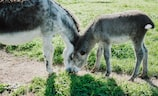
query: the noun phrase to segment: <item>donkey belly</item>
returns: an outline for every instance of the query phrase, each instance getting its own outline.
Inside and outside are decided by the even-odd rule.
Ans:
[[[36,29],[28,31],[17,32],[13,32],[9,33],[10,32],[6,33],[1,33],[0,36],[0,43],[8,45],[17,45],[25,43],[30,41],[36,37],[41,35],[41,33],[40,28],[36,28]]]
[[[130,37],[129,39],[129,36],[117,36],[115,37],[111,37],[111,40],[110,40],[113,44],[117,44],[122,43],[129,41]]]

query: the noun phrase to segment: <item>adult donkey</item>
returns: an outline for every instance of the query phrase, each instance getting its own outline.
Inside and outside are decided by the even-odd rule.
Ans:
[[[147,76],[147,67],[148,53],[143,40],[144,40],[144,37],[148,29],[154,28],[154,24],[150,18],[145,14],[142,12],[133,10],[131,11],[107,15],[104,15],[95,20],[88,28],[83,36],[82,35],[75,46],[75,51],[72,55],[72,61],[74,64],[74,66],[81,67],[84,63],[90,51],[94,46],[97,42],[98,43],[100,44],[98,49],[97,54],[96,64],[94,69],[96,69],[96,67],[99,67],[100,60],[103,50],[104,52],[104,58],[105,56],[107,70],[106,71],[106,76],[109,76],[111,72],[110,56],[111,50],[111,46],[113,43],[117,43],[124,42],[128,40],[131,40],[133,43],[135,51],[136,57],[136,61],[135,70],[134,70],[131,78],[129,79],[133,81],[136,77],[138,74],[138,72],[140,65],[143,59],[143,69],[142,78],[146,78]]]
[[[51,74],[53,72],[52,67],[52,61],[54,50],[52,44],[52,37],[57,33],[61,34],[62,37],[66,45],[66,47],[64,50],[64,63],[66,67],[66,69],[69,69],[69,57],[72,52],[73,52],[74,48],[74,44],[78,38],[79,27],[76,21],[72,15],[65,9],[63,8],[53,0],[1,0],[0,3],[0,43],[2,43],[8,45],[16,45],[24,43],[30,41],[34,38],[40,35],[43,39],[43,48],[47,71]]]

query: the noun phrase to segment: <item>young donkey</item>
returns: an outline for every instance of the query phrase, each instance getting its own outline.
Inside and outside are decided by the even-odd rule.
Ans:
[[[43,47],[44,55],[46,63],[46,67],[47,71],[51,74],[53,72],[52,67],[52,61],[54,50],[52,44],[52,39],[53,35],[57,33],[61,34],[62,37],[66,44],[66,48],[64,50],[64,65],[65,63],[67,69],[69,69],[69,57],[72,52],[73,52],[74,48],[74,44],[79,36],[78,31],[79,33],[79,27],[73,16],[66,10],[54,1],[52,0],[4,0],[0,2],[0,43],[12,45],[16,45],[24,43],[30,41],[37,36],[41,36],[43,39]]]
[[[145,78],[147,77],[147,65],[148,53],[143,40],[146,33],[148,29],[154,28],[154,24],[153,23],[149,17],[143,13],[139,11],[132,10],[130,11],[126,11],[126,12],[102,16],[93,22],[88,28],[84,34],[78,41],[76,45],[75,46],[75,50],[73,54],[72,55],[72,61],[74,64],[74,66],[81,67],[82,65],[85,61],[90,51],[94,46],[97,43],[99,43],[99,47],[97,51],[97,57],[95,66],[94,70],[95,69],[100,66],[99,65],[102,52],[103,50],[104,52],[104,57],[106,61],[106,68],[107,66],[106,72],[106,76],[109,76],[111,72],[110,60],[111,44],[116,43],[125,42],[123,41],[131,40],[133,43],[135,51],[136,57],[136,63],[134,71],[132,77],[129,79],[133,81],[136,76],[138,75],[138,71],[140,66],[141,61],[143,60],[143,70],[142,77]]]

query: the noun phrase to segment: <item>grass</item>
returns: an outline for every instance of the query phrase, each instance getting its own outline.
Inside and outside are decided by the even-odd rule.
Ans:
[[[64,72],[60,72],[59,74],[53,74],[46,79],[47,78],[39,78],[39,77],[32,80],[32,82],[27,86],[23,86],[16,90],[10,95],[13,96],[18,96],[25,95],[29,96],[30,93],[34,94],[34,96],[157,96],[158,94],[157,88],[155,87],[150,86],[148,83],[136,83],[125,81],[118,80],[113,78],[105,78],[105,77],[101,75],[95,76],[97,75],[93,75],[87,74],[82,76],[78,76],[73,74],[69,74]]]
[[[0,84],[0,93],[3,93],[6,89],[7,85],[5,84]]]
[[[88,74],[83,76],[69,75],[66,73],[60,73],[59,75],[55,74],[51,76],[46,80],[42,78],[35,78],[29,86],[29,91],[39,96],[96,96],[98,95],[103,96],[158,96],[158,88],[152,87],[146,83],[140,84],[124,81],[115,80],[114,78],[103,78],[103,76],[97,76]],[[158,55],[158,46],[157,48],[158,42],[158,15],[157,17],[158,11],[158,5],[157,7],[158,0],[131,0],[133,1],[127,0],[55,0],[67,9],[69,10],[80,20],[81,30],[84,30],[88,24],[94,20],[98,16],[102,14],[107,14],[129,10],[139,10],[143,11],[148,14],[148,15],[154,22],[156,27],[154,30],[150,30],[146,35],[145,39],[145,43],[148,49],[149,53],[148,67],[149,71],[148,73],[150,77],[158,77],[158,59],[157,61]],[[111,59],[113,71],[117,73],[131,74],[135,65],[134,63],[135,61],[134,53],[130,42],[119,45],[114,45],[112,48],[112,59]],[[43,61],[42,44],[42,40],[38,38],[33,41],[29,43],[23,45],[17,46],[6,46],[6,51],[12,53],[16,55],[27,55],[28,57]],[[54,60],[54,64],[63,64],[62,52],[64,48],[64,44],[60,36],[56,36],[52,41],[53,44],[56,49],[55,50]],[[97,45],[91,52],[87,61],[87,66],[90,70],[92,68],[95,62],[95,56]],[[101,71],[106,69],[104,58],[102,56],[101,65]],[[0,84],[0,92],[3,92],[5,87]],[[23,94],[23,88],[19,88],[22,90],[17,94]]]

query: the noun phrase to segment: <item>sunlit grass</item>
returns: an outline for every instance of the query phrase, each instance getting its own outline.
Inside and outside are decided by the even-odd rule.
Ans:
[[[113,78],[106,78],[102,75],[96,75],[98,76],[87,74],[82,76],[78,76],[73,74],[69,74],[64,72],[62,72],[58,74],[53,74],[46,79],[41,78],[37,78],[33,79],[31,83],[28,86],[24,87],[20,87],[16,90],[15,90],[11,96],[20,96],[26,94],[33,93],[34,95],[35,96],[155,96],[158,94],[157,89],[157,88],[151,86],[146,83],[135,83],[127,81],[118,80]]]

